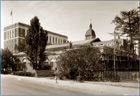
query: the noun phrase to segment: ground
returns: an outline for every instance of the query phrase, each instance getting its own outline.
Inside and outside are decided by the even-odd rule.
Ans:
[[[69,81],[58,80],[58,83],[56,83],[54,79],[44,78],[26,77],[21,76],[5,75],[1,75],[1,94],[4,95],[138,95],[139,93],[139,87],[129,86],[123,86],[125,87],[119,86],[111,86],[106,83],[106,85],[99,83],[99,84],[96,82],[87,82],[81,83],[74,81]],[[131,85],[133,83],[127,83],[127,85]],[[139,83],[134,83],[137,84],[139,85]]]

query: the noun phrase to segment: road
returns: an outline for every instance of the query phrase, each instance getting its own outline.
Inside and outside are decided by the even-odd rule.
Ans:
[[[82,83],[71,81],[65,81],[61,80],[57,81],[60,83],[56,84],[54,79],[43,78],[27,77],[20,76],[8,75],[1,75],[1,95],[138,95],[139,93],[139,88],[127,87],[115,86],[105,85],[89,83]],[[119,82],[118,84],[120,84]]]
[[[77,90],[70,88],[68,88],[60,86],[54,84],[54,85],[43,83],[35,82],[27,80],[15,78],[5,77],[6,78],[2,77],[1,80],[1,95],[95,95],[94,92],[87,92],[83,90]],[[96,94],[97,96],[97,93]]]

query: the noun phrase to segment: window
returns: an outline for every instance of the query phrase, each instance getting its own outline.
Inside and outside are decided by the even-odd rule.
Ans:
[[[54,43],[54,36],[53,38],[53,45]]]
[[[9,31],[9,40],[11,37],[11,31]]]
[[[18,28],[16,28],[15,31],[15,37],[18,37]]]
[[[50,37],[50,44],[51,42],[51,35]]]
[[[25,37],[25,29],[21,29],[20,27],[20,35],[21,37]]]
[[[27,30],[27,36],[29,34],[29,30]]]
[[[14,38],[14,31],[16,30],[12,30],[12,38]]]
[[[61,44],[63,44],[63,40],[61,38]]]
[[[57,39],[56,37],[55,42],[57,45]]]
[[[12,38],[12,30],[10,30],[10,38]]]
[[[66,39],[63,39],[63,43],[66,43]]]
[[[9,39],[9,30],[7,33],[8,35],[7,36],[8,38],[6,39]]]
[[[22,29],[20,27],[19,30],[19,36],[22,37],[23,36],[22,32]]]
[[[58,44],[60,44],[60,38],[58,38]]]
[[[60,40],[60,45],[61,43],[61,38]]]
[[[4,32],[4,40],[6,40],[6,32]]]

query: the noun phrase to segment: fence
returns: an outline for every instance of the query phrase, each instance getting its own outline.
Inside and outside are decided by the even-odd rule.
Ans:
[[[114,78],[114,75],[118,76],[121,82],[122,81],[135,81],[139,79],[139,71],[115,71],[117,72],[111,71],[105,71],[103,72],[104,71],[98,73],[100,78],[106,78],[104,77],[110,75],[111,77],[109,78]]]

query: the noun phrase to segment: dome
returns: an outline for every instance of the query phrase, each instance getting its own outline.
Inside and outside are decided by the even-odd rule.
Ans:
[[[92,28],[92,24],[90,24],[89,28],[86,33],[85,35],[87,40],[87,38],[90,39],[92,39],[96,38],[95,32]],[[90,37],[91,38],[89,38],[89,37]]]

